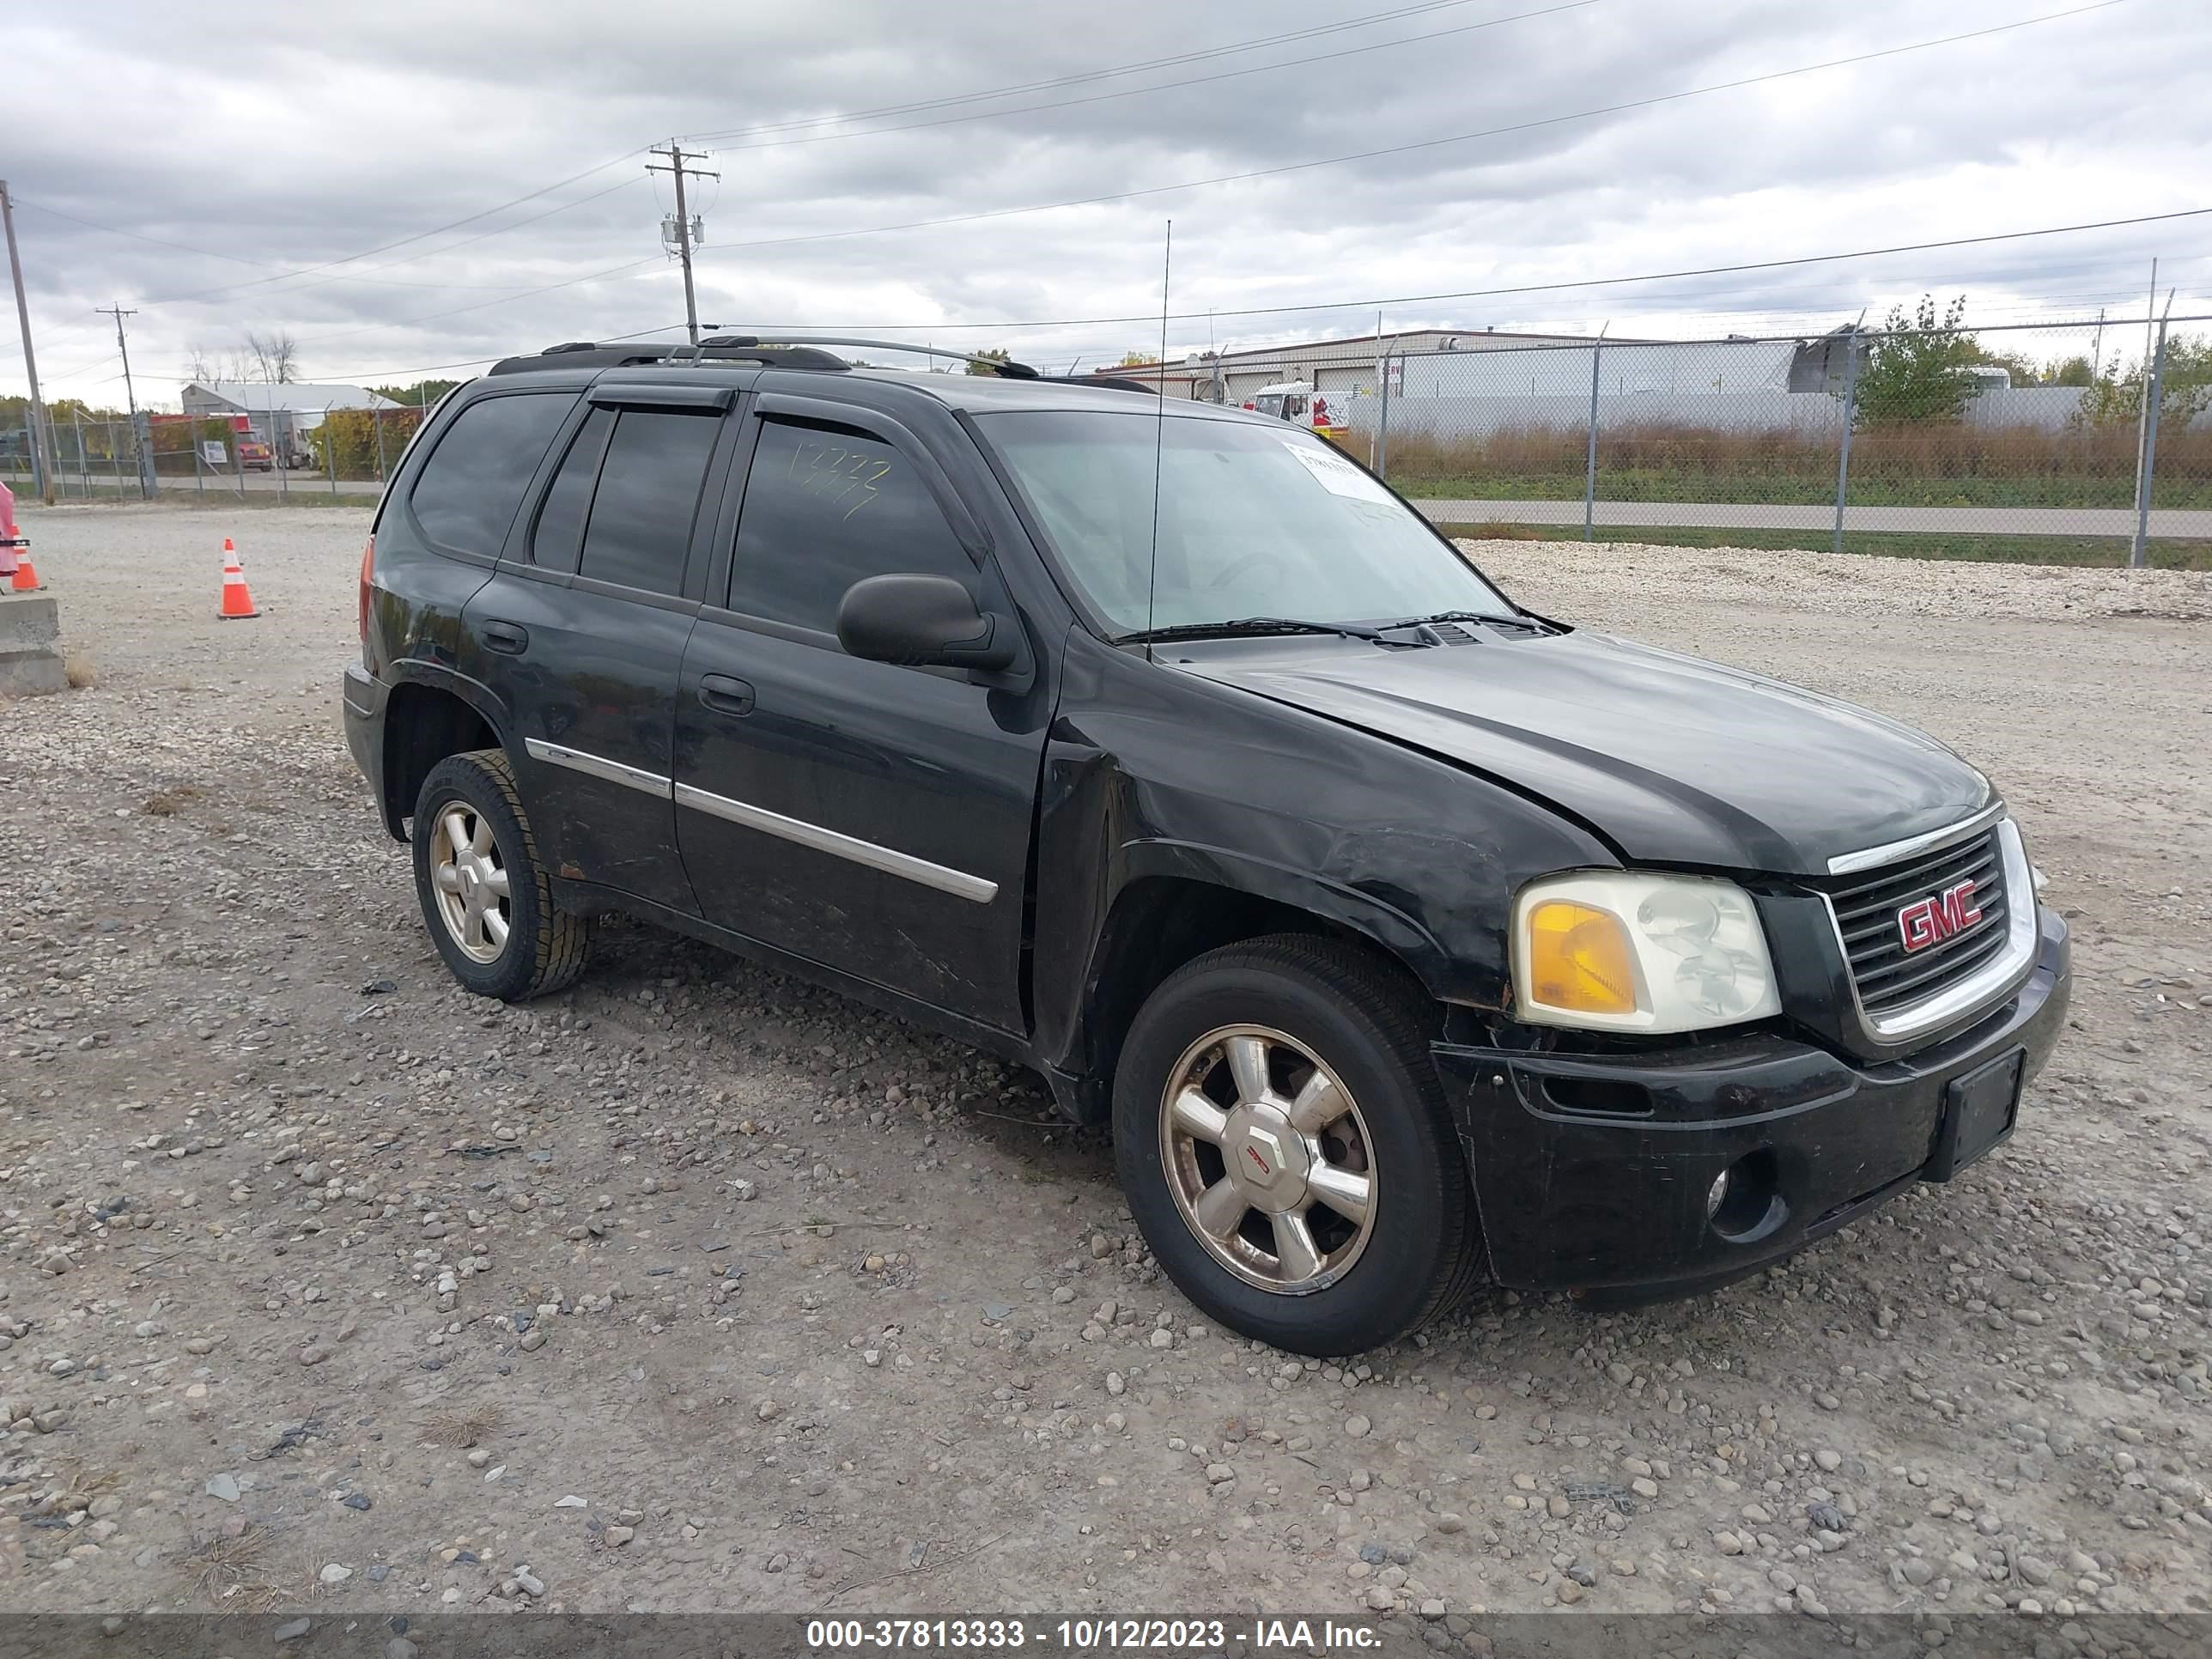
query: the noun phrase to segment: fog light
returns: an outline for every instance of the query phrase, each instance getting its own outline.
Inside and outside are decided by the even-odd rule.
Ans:
[[[1729,1170],[1724,1169],[1713,1181],[1709,1189],[1705,1202],[1706,1213],[1709,1222],[1716,1216],[1725,1200],[1730,1184]]]

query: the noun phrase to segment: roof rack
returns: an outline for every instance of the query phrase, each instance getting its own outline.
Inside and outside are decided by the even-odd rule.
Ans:
[[[717,336],[702,342],[702,346],[769,347],[836,346],[908,353],[963,362],[986,369],[1002,378],[1031,380],[1042,378],[1035,368],[1024,363],[986,356],[906,343],[863,337],[795,334],[769,337],[745,335]]]
[[[845,370],[852,365],[832,353],[804,346],[787,347],[728,337],[701,342],[697,346],[650,343],[604,344],[589,341],[562,343],[537,354],[503,359],[487,371],[493,375],[543,370],[550,368],[619,368],[704,362],[756,363],[767,366],[819,370]]]
[[[1082,386],[1134,392],[1149,398],[1160,396],[1160,389],[1124,376],[1099,373],[1042,375],[1037,378],[1048,382]]]
[[[1002,378],[1031,380],[1045,378],[1026,363],[907,343],[848,337],[794,335],[766,339],[754,335],[724,334],[708,337],[694,344],[614,344],[585,341],[560,343],[537,354],[501,360],[488,371],[492,374],[520,373],[555,367],[619,368],[646,365],[738,362],[792,368],[844,371],[854,365],[821,347],[837,346],[909,353],[965,362]]]

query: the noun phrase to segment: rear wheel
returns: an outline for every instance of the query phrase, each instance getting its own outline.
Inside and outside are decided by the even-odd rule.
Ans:
[[[418,793],[411,835],[418,897],[434,945],[454,977],[471,992],[507,1000],[523,1000],[566,987],[583,970],[590,947],[588,921],[560,909],[538,858],[509,765],[501,750],[486,750],[448,757],[432,768]]]
[[[1162,1267],[1191,1299],[1228,1327],[1297,1352],[1343,1355],[1389,1342],[1448,1310],[1474,1280],[1480,1257],[1467,1176],[1425,1044],[1419,993],[1366,953],[1326,941],[1286,934],[1222,949],[1188,963],[1155,990],[1133,1024],[1115,1079],[1116,1159],[1133,1212]]]

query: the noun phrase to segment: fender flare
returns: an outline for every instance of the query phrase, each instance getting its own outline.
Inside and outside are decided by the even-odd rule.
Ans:
[[[445,665],[413,658],[396,659],[386,665],[384,676],[387,690],[380,739],[384,751],[380,781],[391,777],[390,747],[393,737],[390,718],[390,696],[403,686],[418,686],[453,696],[482,718],[510,761],[517,759],[509,735],[510,718],[507,706],[489,687]],[[388,829],[397,836],[399,821],[407,817],[407,810],[391,799],[389,782],[383,782],[383,807]]]

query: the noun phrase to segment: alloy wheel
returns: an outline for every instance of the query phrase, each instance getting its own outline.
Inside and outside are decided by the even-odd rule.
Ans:
[[[1159,1107],[1162,1163],[1176,1208],[1211,1256],[1240,1279],[1287,1296],[1310,1293],[1337,1282],[1358,1257],[1371,1235],[1378,1194],[1370,1134],[1353,1097],[1318,1056],[1292,1036],[1266,1026],[1221,1027],[1192,1043],[1170,1074]]]
[[[487,818],[465,800],[454,799],[443,805],[434,816],[429,860],[439,914],[454,943],[472,960],[486,964],[496,961],[505,950],[512,923],[510,876]]]

